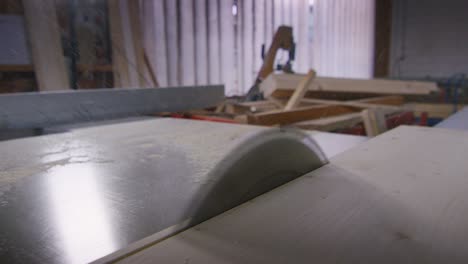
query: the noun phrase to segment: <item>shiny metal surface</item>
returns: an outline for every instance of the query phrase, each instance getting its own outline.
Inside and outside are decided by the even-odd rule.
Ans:
[[[36,92],[5,94],[0,95],[0,129],[7,129],[42,128],[59,125],[136,116],[149,115],[159,112],[172,112],[206,108],[215,106],[224,99],[224,85],[210,85],[208,86],[197,86],[171,87],[152,89],[147,88],[68,90],[49,92]]]
[[[76,129],[69,132],[0,142],[0,263],[82,263],[95,260],[156,232],[188,219],[193,225],[211,217],[274,188],[324,164],[326,158],[311,139],[300,133],[259,127],[170,119],[154,119]]]

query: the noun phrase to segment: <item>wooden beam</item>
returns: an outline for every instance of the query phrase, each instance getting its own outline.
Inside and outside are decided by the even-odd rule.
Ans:
[[[388,77],[389,73],[390,63],[390,51],[392,28],[392,0],[380,0],[375,2],[375,34],[374,67],[374,77],[381,78]]]
[[[107,1],[108,6],[111,43],[112,53],[112,60],[114,83],[114,87],[130,87],[131,83],[129,73],[129,66],[126,55],[125,43],[123,33],[121,14],[120,1],[112,0]]]
[[[345,114],[331,117],[312,120],[302,121],[303,122],[294,123],[293,126],[298,128],[310,130],[329,131],[333,131],[346,128],[352,127],[362,122],[363,121],[361,113],[351,113],[349,114]]]
[[[370,104],[389,105],[403,105],[405,100],[403,96],[393,95],[391,96],[383,96],[367,98],[355,100],[352,101],[355,102],[366,103]]]
[[[351,106],[366,109],[372,109],[372,116],[376,111],[379,115],[379,121],[382,128],[371,130],[370,134],[377,134],[382,132],[373,132],[376,131],[385,131],[385,125],[382,125],[382,120],[385,120],[385,115],[392,114],[404,111],[405,109],[409,109],[409,107],[402,106],[404,99],[402,96],[381,96],[377,97],[367,98],[358,100],[348,101],[325,100],[319,99],[305,98],[301,101],[310,103],[326,105],[336,105]],[[323,118],[324,119],[310,120],[296,123],[293,125],[303,129],[312,129],[324,131],[331,131],[351,127],[363,121],[363,113],[353,113],[335,117]],[[368,126],[378,126],[376,125],[369,125],[370,120],[368,118]],[[376,120],[375,118],[371,120]]]
[[[253,102],[227,102],[226,105],[225,112],[229,114],[245,114],[249,112],[252,113],[259,112],[263,112],[275,110],[279,109],[279,107],[274,103],[270,101],[255,101]]]
[[[152,81],[153,85],[154,88],[159,87],[159,84],[157,80],[156,74],[146,53],[145,51],[144,56],[144,61]]]
[[[387,129],[385,115],[381,110],[377,108],[378,109],[366,109],[361,112],[362,117],[365,129],[367,136],[372,137],[376,136],[386,131]]]
[[[301,81],[288,101],[284,109],[285,110],[291,110],[299,105],[300,102],[303,98],[308,88],[314,79],[316,75],[315,71],[311,70],[309,70],[308,74]]]
[[[140,87],[145,87],[150,85],[146,79],[147,73],[147,68],[145,62],[145,57],[144,59],[145,53],[143,43],[143,38],[141,21],[140,10],[140,1],[132,0],[128,0],[128,9],[130,24],[132,35],[132,41],[134,50],[136,66],[136,70],[138,75],[138,79]]]
[[[397,110],[402,108],[394,105],[376,104],[380,101],[376,100],[374,101],[377,103],[367,103],[366,100],[362,101],[357,100],[355,101],[343,101],[327,100],[319,99],[306,98],[302,99],[302,103],[303,102],[315,104],[331,105],[335,105],[350,106],[360,108],[377,108],[393,109]],[[373,99],[368,100],[371,101],[371,100]]]
[[[0,14],[13,15],[23,15],[23,7],[21,1],[15,0],[4,0],[0,1]]]
[[[320,105],[318,106],[304,107],[286,111],[282,110],[273,111],[255,114],[251,115],[247,115],[247,120],[249,124],[266,125],[283,125],[290,124],[306,120],[316,119],[321,118],[356,112],[357,110],[356,108],[347,106],[330,106],[326,105],[324,106]]]
[[[114,71],[112,65],[106,64],[101,64],[103,65],[97,64],[92,65],[86,64],[77,64],[77,70],[80,72],[88,71],[89,72],[110,72]],[[25,64],[23,65],[15,65],[3,64],[5,65],[0,65],[0,72],[34,72],[34,66]]]
[[[56,13],[55,0],[49,0],[39,1],[35,0],[23,0],[23,4],[27,29],[35,73],[38,85],[40,91],[71,89],[61,43],[61,36]]]
[[[308,91],[325,92],[359,93],[366,94],[376,94],[389,95],[394,94],[409,95],[413,94],[418,95],[427,95],[439,91],[436,84],[432,82],[410,81],[375,79],[368,80],[362,79],[328,78],[330,77],[316,77],[314,81],[308,86]],[[265,97],[280,97],[289,96],[293,93],[295,88],[305,76],[304,74],[270,74],[260,85],[260,89],[264,94]]]
[[[420,103],[409,103],[404,105],[406,107],[413,110],[415,115],[417,116],[421,115],[421,113],[425,112],[427,113],[429,117],[436,118],[446,118],[467,105],[457,105],[455,106],[451,104],[440,104]]]

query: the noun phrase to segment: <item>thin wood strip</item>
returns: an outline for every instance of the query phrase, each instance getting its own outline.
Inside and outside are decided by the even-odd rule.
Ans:
[[[301,100],[304,102],[317,104],[332,105],[336,105],[351,106],[359,108],[375,108],[377,107],[389,109],[400,109],[400,107],[396,106],[388,105],[384,105],[368,103],[364,103],[353,101],[337,101],[331,100],[313,99],[305,98]]]
[[[427,95],[431,93],[439,91],[439,90],[436,84],[432,82],[410,81],[375,79],[366,80],[364,79],[348,79],[342,78],[316,77],[314,82],[308,87],[308,91],[331,92],[365,93],[372,94],[416,94]],[[276,96],[277,93],[281,93],[282,96],[286,93],[292,94],[295,88],[304,77],[304,74],[270,74],[260,85],[260,89],[264,94],[265,97]]]
[[[148,85],[145,77],[146,75],[146,71],[144,50],[143,43],[141,22],[140,15],[140,10],[139,1],[132,0],[128,0],[128,12],[130,21],[130,25],[132,33],[132,38],[133,46],[135,54],[136,68],[138,76],[139,86],[144,87]]]
[[[285,111],[290,110],[294,108],[299,105],[300,102],[303,98],[308,88],[313,81],[316,75],[315,71],[313,70],[309,70],[309,71],[305,78],[300,82],[298,86],[295,90],[293,94],[288,101],[284,109]]]
[[[320,105],[318,106],[304,107],[286,111],[280,110],[268,112],[261,113],[247,116],[247,120],[249,124],[266,125],[284,125],[298,122],[306,120],[316,119],[326,117],[333,116],[355,112],[358,110],[354,107],[344,106],[336,106]]]
[[[309,120],[293,124],[293,126],[303,129],[313,130],[328,131],[332,131],[340,129],[352,127],[362,122],[363,121],[361,113],[352,113],[350,114],[346,114],[338,116],[331,117],[318,119],[314,120]]]
[[[23,4],[28,35],[34,67],[38,85],[40,91],[51,90],[71,89],[61,43],[61,37],[56,10],[55,1],[51,0],[45,0],[41,1],[33,0],[23,0]]]

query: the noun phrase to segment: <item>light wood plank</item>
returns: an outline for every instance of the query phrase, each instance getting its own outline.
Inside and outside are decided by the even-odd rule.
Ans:
[[[180,52],[180,56],[181,65],[180,65],[182,85],[195,85],[196,81],[195,58],[195,31],[194,8],[194,1],[190,0],[179,0],[180,6],[180,44],[181,48]]]
[[[430,117],[437,118],[446,118],[453,114],[455,109],[455,112],[461,109],[467,105],[457,105],[455,106],[451,104],[442,104],[420,103],[409,103],[405,105],[405,106],[413,110],[416,116],[420,115],[424,112],[428,113],[429,118]]]
[[[226,107],[225,112],[229,114],[241,114],[261,112],[271,111],[280,109],[276,103],[269,101],[253,101],[255,102],[250,102],[230,103],[226,103]]]
[[[325,100],[321,99],[303,98],[302,101],[303,102],[315,104],[332,105],[336,105],[351,106],[359,108],[380,108],[392,110],[399,110],[404,108],[402,107],[391,105],[377,104],[358,101],[345,101]]]
[[[439,91],[435,83],[430,82],[412,81],[402,81],[392,80],[374,79],[370,80],[362,79],[330,78],[328,77],[317,77],[313,83],[309,86],[308,91],[337,92],[363,93],[376,94],[398,94],[407,95],[411,94],[422,95],[427,95],[431,93]],[[270,74],[265,81],[260,84],[260,89],[264,94],[265,97],[275,96],[275,94],[283,92],[281,96],[293,93],[294,89],[300,82],[304,78],[305,74]]]
[[[254,75],[257,76],[259,72],[263,62],[261,55],[261,48],[265,41],[265,19],[266,15],[265,4],[265,0],[254,0],[254,10],[251,11],[254,13],[254,25],[253,23],[254,28],[253,41],[254,42],[253,49],[253,67]]]
[[[39,1],[35,0],[23,0],[23,4],[28,35],[31,48],[33,63],[39,90],[44,91],[71,89],[61,43],[61,35],[56,13],[55,0],[49,0]]]
[[[205,85],[209,83],[208,80],[208,62],[209,64],[208,55],[208,25],[206,8],[207,1],[194,1],[195,9],[195,43],[196,47],[195,51],[196,73],[196,81],[198,85]]]
[[[328,131],[334,131],[340,129],[349,128],[355,126],[363,121],[361,113],[353,113],[349,114],[345,114],[343,115],[306,121],[295,123],[291,126],[297,127],[303,129],[311,130]]]
[[[222,82],[221,73],[221,37],[220,28],[221,20],[220,15],[218,9],[221,1],[215,0],[207,0],[206,4],[208,5],[208,43],[209,76],[209,84],[219,84]]]
[[[168,72],[168,82],[169,86],[177,86],[181,84],[180,76],[179,59],[180,54],[179,51],[179,41],[178,29],[180,21],[178,19],[178,10],[177,1],[169,0],[164,0],[166,28],[167,48],[167,58],[168,64],[167,68]]]
[[[220,37],[221,39],[221,57],[221,70],[222,82],[225,86],[225,92],[228,96],[237,95],[242,95],[243,93],[235,85],[235,74],[236,76],[235,67],[235,50],[234,45],[235,41],[234,32],[234,18],[232,12],[233,0],[224,0],[220,2],[220,14],[222,18],[220,27],[221,27]]]
[[[123,33],[120,6],[119,1],[112,0],[108,0],[109,17],[110,31],[112,54],[112,60],[114,83],[114,87],[130,87],[129,72],[127,60],[125,54],[124,40]]]
[[[239,66],[244,72],[244,76],[245,84],[244,91],[248,91],[254,83],[256,78],[255,71],[258,70],[253,68],[254,52],[255,47],[254,44],[254,33],[253,29],[254,19],[254,15],[252,11],[254,4],[254,0],[243,0],[244,7],[243,8],[243,14],[242,18],[244,24],[242,37],[244,44],[243,48],[244,64]]]
[[[303,98],[309,87],[315,78],[316,74],[314,70],[309,70],[308,74],[301,81],[295,90],[285,107],[284,110],[290,110],[298,106],[300,102]]]
[[[387,129],[385,116],[384,112],[377,108],[370,108],[362,111],[361,113],[365,129],[367,136],[372,137],[374,137],[386,131]]]
[[[247,116],[249,124],[266,125],[284,125],[299,122],[301,121],[315,119],[344,114],[355,112],[358,110],[354,107],[342,106],[320,106],[303,107],[287,111],[281,110],[274,111],[255,114]]]
[[[145,53],[143,43],[143,38],[141,21],[141,17],[139,1],[132,0],[128,0],[127,4],[128,8],[128,13],[130,24],[131,36],[135,59],[135,63],[134,67],[137,73],[138,85],[142,88],[151,86],[149,79],[150,78],[146,78],[148,70],[146,65],[144,56]]]

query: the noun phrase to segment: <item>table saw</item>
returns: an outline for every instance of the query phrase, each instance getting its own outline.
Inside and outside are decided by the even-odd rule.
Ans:
[[[468,151],[468,132],[437,128],[400,127],[370,140],[362,137],[274,128],[163,118],[135,118],[76,125],[57,126],[40,131],[39,135],[0,141],[0,262],[7,263],[311,263],[466,263],[468,259],[468,167],[465,162]],[[39,118],[53,124],[67,122],[76,118],[76,112],[80,120],[113,116],[106,107],[98,111],[86,111],[100,106],[83,92],[80,101],[73,101],[72,110],[61,115],[61,119],[50,119],[54,112],[48,105],[36,106],[43,112],[37,117],[17,111],[1,116],[3,127],[19,127],[41,123]],[[119,108],[119,115],[133,112],[135,108]],[[212,101],[219,96],[218,90],[214,90]],[[26,104],[29,96],[19,95]]]

